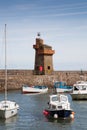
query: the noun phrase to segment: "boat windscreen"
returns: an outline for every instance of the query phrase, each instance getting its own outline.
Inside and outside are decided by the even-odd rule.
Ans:
[[[65,96],[61,96],[60,99],[60,101],[67,102],[68,100],[69,99]]]
[[[52,101],[58,101],[58,96],[54,96],[53,98],[52,96]]]

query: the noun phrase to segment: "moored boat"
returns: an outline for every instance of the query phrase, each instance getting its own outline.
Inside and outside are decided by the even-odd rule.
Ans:
[[[73,92],[71,94],[73,100],[87,100],[87,81],[77,81],[73,86]]]
[[[19,105],[15,102],[7,100],[5,101],[6,100],[0,102],[0,118],[4,119],[8,119],[8,118],[12,117],[18,113]]]
[[[5,96],[4,100],[0,101],[0,118],[5,119],[11,118],[12,117],[18,113],[19,106],[16,102],[7,100],[7,54],[6,56],[7,52],[6,54],[7,50],[6,44],[7,46],[6,41],[6,23],[5,25]]]
[[[48,92],[48,87],[46,86],[38,86],[40,85],[30,86],[30,87],[27,85],[23,85],[22,88],[22,92],[23,94],[30,93],[44,93]]]
[[[66,85],[66,82],[60,81],[56,81],[54,84],[55,91],[58,93],[65,92],[70,92],[74,89],[72,88],[74,87]]]
[[[68,97],[65,95],[60,95],[62,94],[58,95],[60,94],[56,95],[50,95],[50,100],[48,104],[48,108],[44,109],[43,113],[47,118],[52,119],[57,119],[61,118],[66,119],[66,118],[70,119],[74,119],[74,114],[75,114],[73,110],[70,108],[70,104],[68,100]]]

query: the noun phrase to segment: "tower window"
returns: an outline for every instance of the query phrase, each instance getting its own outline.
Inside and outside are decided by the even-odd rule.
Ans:
[[[50,66],[48,66],[48,70],[50,70]]]

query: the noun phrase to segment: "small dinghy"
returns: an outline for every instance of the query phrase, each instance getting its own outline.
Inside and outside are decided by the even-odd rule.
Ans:
[[[64,83],[63,81],[61,82],[62,81],[57,81],[54,83],[54,87],[57,93],[68,92],[72,92],[73,88],[72,86],[68,86],[65,81]]]
[[[46,86],[37,86],[39,85],[35,86],[32,86],[30,87],[26,85],[25,85],[23,86],[22,87],[22,92],[23,94],[34,93],[47,93],[48,91],[48,87]]]

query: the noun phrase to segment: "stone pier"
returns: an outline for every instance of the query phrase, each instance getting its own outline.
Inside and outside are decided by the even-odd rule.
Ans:
[[[32,70],[9,70],[7,71],[8,77],[7,75],[8,79],[7,81],[8,86],[8,90],[12,90],[21,89],[22,85],[26,84],[30,86],[35,85],[46,85],[50,88],[52,88],[55,81],[66,81],[68,85],[72,85],[78,80],[80,80],[80,75],[82,75],[80,74],[84,75],[86,81],[87,79],[87,71],[83,71],[82,74],[81,71],[54,71],[52,75],[36,75],[32,74],[35,72]],[[4,90],[5,72],[4,70],[0,70],[0,91],[3,90]]]

